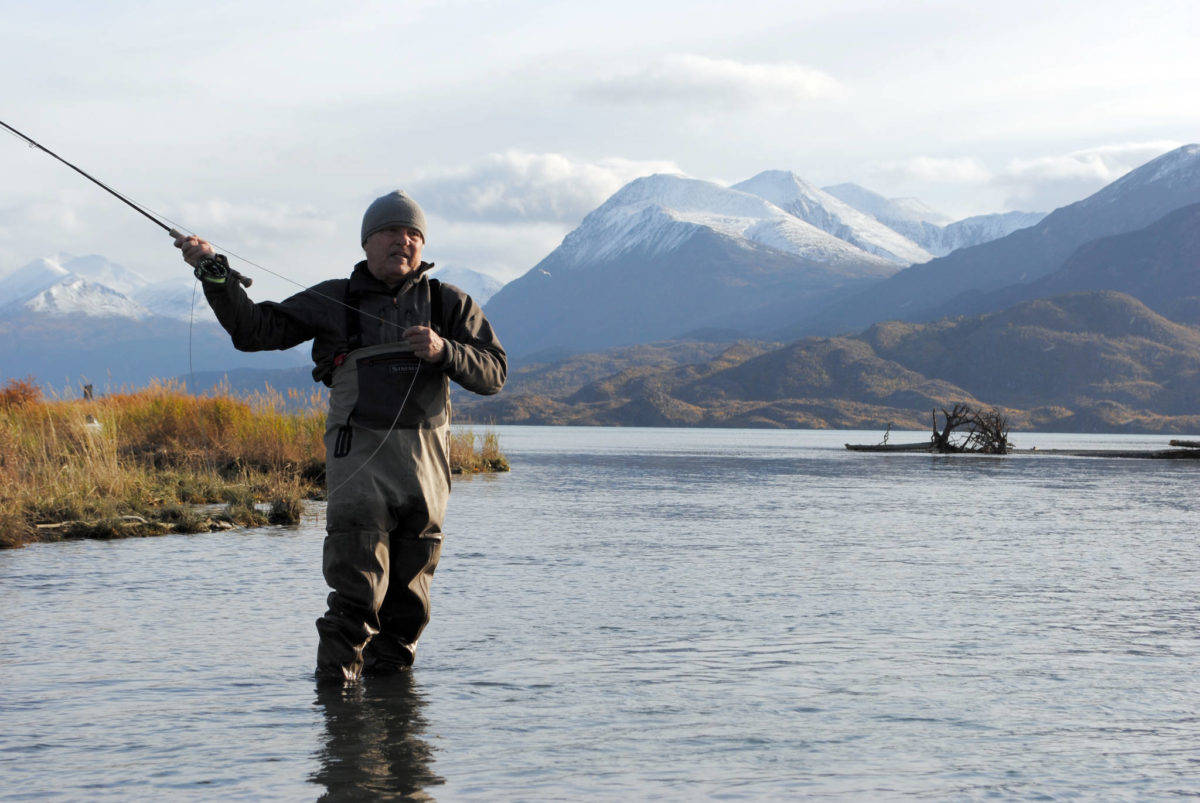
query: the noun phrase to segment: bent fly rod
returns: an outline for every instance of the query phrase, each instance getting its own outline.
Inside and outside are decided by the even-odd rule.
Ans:
[[[0,125],[23,140],[31,146],[45,153],[78,173],[127,205],[160,227],[177,240],[183,239],[187,236],[181,233],[145,208],[135,203],[127,197],[39,143],[20,131],[0,120]],[[238,281],[245,287],[250,287],[252,283],[251,278],[237,274]],[[214,258],[206,256],[201,262],[201,269],[205,268],[204,263]]]
[[[42,151],[72,169],[124,203],[160,227],[177,240],[188,237],[169,225],[170,219],[160,214],[154,214],[145,207],[132,200],[6,123],[0,119],[0,126],[12,133],[32,147]],[[276,272],[264,266],[214,242],[208,241],[215,247],[243,262],[315,295],[326,299],[331,303],[358,311],[360,315],[377,320],[386,325],[394,327],[398,325],[381,317],[362,311],[338,298],[326,295],[312,288],[307,288],[302,284],[287,276]],[[203,258],[198,268],[202,271],[220,264],[216,255]],[[245,287],[251,287],[252,279],[235,272],[238,281]]]

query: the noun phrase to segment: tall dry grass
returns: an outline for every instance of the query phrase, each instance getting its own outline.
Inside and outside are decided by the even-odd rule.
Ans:
[[[38,535],[37,525],[79,521],[75,533],[86,535],[144,534],[165,529],[188,531],[198,526],[190,516],[171,512],[199,503],[230,503],[229,517],[244,522],[256,521],[255,502],[295,511],[300,497],[315,495],[323,465],[323,415],[314,407],[286,413],[283,397],[265,395],[247,401],[221,395],[193,397],[168,384],[86,401],[46,400],[30,380],[13,380],[0,391],[0,546],[16,546]],[[72,529],[43,533],[54,538]]]
[[[511,470],[509,464],[505,456],[500,452],[498,435],[493,432],[486,432],[478,435],[471,429],[452,432],[450,440],[450,460],[452,471],[459,473],[502,472]]]
[[[208,503],[227,503],[226,519],[244,523],[267,519],[254,506],[268,504],[272,522],[298,521],[301,499],[322,496],[324,472],[324,397],[322,393],[281,395],[268,390],[248,398],[235,398],[223,392],[195,398],[168,383],[88,401],[45,400],[31,380],[10,380],[0,391],[0,547],[59,537],[142,535],[165,531],[192,531],[199,526],[187,506]],[[474,433],[455,434],[451,467],[460,471],[508,470],[494,434],[484,436],[476,450]],[[89,525],[48,531],[36,525],[86,521]]]

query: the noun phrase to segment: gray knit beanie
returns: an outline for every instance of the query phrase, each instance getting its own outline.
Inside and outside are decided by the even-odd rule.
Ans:
[[[361,231],[361,243],[364,244],[371,234],[391,226],[405,226],[418,230],[423,239],[427,239],[425,215],[419,205],[399,189],[378,198],[370,204],[363,217]]]

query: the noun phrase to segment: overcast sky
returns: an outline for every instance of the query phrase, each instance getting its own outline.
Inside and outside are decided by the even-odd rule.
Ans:
[[[402,186],[422,203],[431,219],[426,258],[510,278],[529,269],[593,208],[633,177],[664,170],[733,184],[765,169],[790,169],[819,186],[851,180],[890,196],[914,196],[955,217],[1007,209],[1047,210],[1082,197],[1155,155],[1200,138],[1200,13],[1195,2],[754,2],[423,2],[213,2],[0,2],[0,117],[144,204],[304,285],[344,273],[361,255],[357,240],[362,210],[378,194]],[[165,235],[55,161],[0,135],[0,273],[54,252],[99,253],[157,279],[183,269]],[[295,288],[250,269],[259,298],[282,297]]]

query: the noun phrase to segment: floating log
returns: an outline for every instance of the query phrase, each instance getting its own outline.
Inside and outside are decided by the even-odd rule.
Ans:
[[[918,443],[878,444],[873,445],[845,443],[845,448],[851,451],[876,452],[931,452],[935,449],[930,441],[926,440]]]
[[[1184,460],[1200,460],[1200,448],[1182,448],[1151,450],[1070,449],[1010,449],[1008,454],[1034,456],[1044,455],[1055,456],[1113,458]],[[844,444],[847,450],[861,452],[885,452],[938,453],[929,441],[918,444]],[[981,454],[977,452],[945,452],[941,454]]]
[[[1169,441],[1170,446],[1177,447],[1183,447],[1195,449],[1200,449],[1200,441],[1180,440],[1173,439]]]
[[[1200,460],[1200,449],[1184,448],[1176,449],[1146,450],[1063,449],[1013,449],[1012,454],[1072,456],[1112,458],[1155,459],[1167,459]]]

